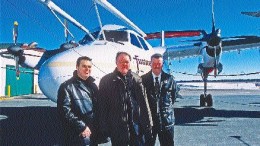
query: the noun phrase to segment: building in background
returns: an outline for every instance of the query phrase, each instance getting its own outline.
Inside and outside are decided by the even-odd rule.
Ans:
[[[20,67],[20,74],[19,78],[16,77],[15,62],[11,54],[2,54],[0,57],[0,96],[15,96],[31,94],[37,93],[41,93],[41,92],[38,86],[38,71],[33,69],[25,68]],[[11,44],[6,43],[2,43],[1,45],[0,43],[0,51],[5,51]]]

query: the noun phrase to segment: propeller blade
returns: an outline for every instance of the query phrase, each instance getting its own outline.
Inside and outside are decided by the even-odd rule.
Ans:
[[[20,75],[19,64],[19,57],[17,56],[15,56],[15,65],[16,73],[16,77],[18,80]]]
[[[9,50],[5,51],[1,51],[0,54],[1,57],[9,59],[13,59],[13,55],[12,55],[7,51]]]
[[[215,31],[215,24],[214,11],[214,0],[212,0],[212,35]]]
[[[30,54],[24,53],[23,55],[31,56],[36,57],[40,57],[42,56]]]
[[[13,39],[15,45],[17,43],[18,33],[18,22],[16,21],[14,22],[13,33]]]
[[[1,53],[0,51],[0,55],[5,54],[9,54],[9,52],[7,51],[2,51]]]

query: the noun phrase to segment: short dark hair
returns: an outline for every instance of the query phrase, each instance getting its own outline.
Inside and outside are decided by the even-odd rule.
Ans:
[[[118,52],[116,55],[116,62],[117,60],[119,56],[119,55],[123,54],[129,56],[131,62],[131,55],[129,53],[125,52]]]
[[[154,58],[159,59],[157,58],[162,58],[164,56],[160,55],[162,54],[156,53],[151,56],[151,60]]]
[[[92,59],[86,56],[82,56],[78,58],[76,64],[78,66],[79,66],[81,61],[83,60],[92,61]]]

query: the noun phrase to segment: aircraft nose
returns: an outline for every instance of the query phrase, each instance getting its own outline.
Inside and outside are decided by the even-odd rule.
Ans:
[[[50,99],[55,102],[57,101],[57,93],[60,85],[71,77],[75,68],[75,64],[74,60],[73,55],[69,57],[63,54],[59,55],[54,56],[45,62],[41,67],[39,71],[38,80],[39,86],[44,95],[48,97]]]
[[[70,49],[51,57],[51,58],[44,62],[40,68],[39,72],[38,79],[39,86],[44,95],[51,99],[52,101],[56,102],[57,100],[57,93],[60,85],[67,80],[72,77],[74,70],[76,70],[76,62],[79,57],[83,56],[87,56],[91,58],[92,58],[93,67],[91,72],[91,76],[95,78],[95,82],[98,84],[102,76],[106,75],[105,74],[113,71],[115,67],[115,63],[111,62],[111,58],[115,58],[116,52],[115,54],[114,46],[110,46],[98,45],[92,46],[84,45],[86,46],[81,46],[74,49]],[[108,47],[111,51],[104,57],[103,55],[99,55],[98,51],[103,53],[105,48],[107,50]]]

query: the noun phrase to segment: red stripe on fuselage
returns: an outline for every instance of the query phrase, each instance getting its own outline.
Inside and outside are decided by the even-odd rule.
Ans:
[[[198,36],[200,35],[200,31],[165,31],[164,33],[164,37],[166,38],[181,37],[189,37]],[[153,33],[147,34],[147,36],[145,38],[146,40],[151,39],[156,39],[161,38],[161,33],[159,32],[155,32],[157,33]]]

